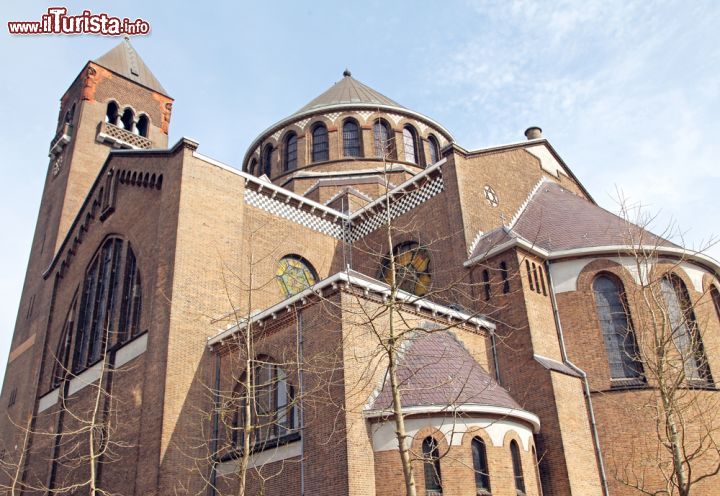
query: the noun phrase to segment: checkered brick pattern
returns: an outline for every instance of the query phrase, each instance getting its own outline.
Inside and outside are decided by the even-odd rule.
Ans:
[[[343,239],[343,228],[341,219],[336,220],[324,218],[318,214],[312,214],[301,209],[252,190],[246,189],[244,194],[245,202],[250,205],[264,210],[272,214],[292,221],[321,233],[334,237],[338,239]]]
[[[438,176],[416,190],[403,194],[400,199],[392,203],[391,207],[390,218],[394,219],[406,213],[444,190],[444,184],[442,176]],[[386,214],[379,213],[364,221],[351,227],[350,241],[354,242],[358,240],[379,228],[386,219]]]

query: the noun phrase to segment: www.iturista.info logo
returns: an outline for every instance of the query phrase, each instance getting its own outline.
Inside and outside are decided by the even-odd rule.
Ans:
[[[69,15],[66,7],[50,7],[39,21],[7,21],[9,34],[23,35],[63,34],[67,35],[80,34],[92,34],[109,36],[130,35],[147,35],[150,31],[150,23],[140,18],[134,19],[113,17],[105,13],[92,14],[88,9],[77,15]]]

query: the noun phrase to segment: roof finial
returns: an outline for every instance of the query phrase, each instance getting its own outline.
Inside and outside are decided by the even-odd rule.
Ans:
[[[352,74],[351,74],[350,70],[346,68],[343,72],[343,76],[346,77],[351,77]]]
[[[123,37],[125,41],[130,41],[130,36],[126,34]]]

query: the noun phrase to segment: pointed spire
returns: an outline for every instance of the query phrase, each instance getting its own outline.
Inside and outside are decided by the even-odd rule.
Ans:
[[[167,95],[169,95],[130,43],[130,38],[126,35],[122,42],[106,53],[93,61],[97,64],[105,68],[152,90]]]

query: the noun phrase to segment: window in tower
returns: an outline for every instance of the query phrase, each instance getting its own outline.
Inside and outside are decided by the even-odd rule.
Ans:
[[[593,283],[593,289],[598,316],[612,379],[641,379],[643,370],[638,354],[634,331],[632,327],[623,285],[621,281],[612,275],[603,273],[596,277]]]
[[[403,129],[403,144],[405,161],[415,164],[419,164],[417,141],[417,134],[414,128],[407,124]]]
[[[396,287],[415,295],[420,296],[426,295],[430,288],[431,283],[430,264],[430,259],[428,251],[420,247],[418,243],[414,241],[410,241],[397,245],[392,252],[392,258],[395,268],[395,279]],[[388,284],[392,285],[392,265],[390,254],[383,258],[380,277]]]
[[[360,140],[359,127],[356,121],[349,119],[343,123],[343,153],[345,157],[361,157],[361,144]]]
[[[510,292],[509,272],[507,266],[507,262],[503,261],[499,264],[502,282],[502,291],[504,295]]]
[[[313,266],[304,258],[297,255],[287,255],[279,261],[276,273],[276,277],[282,292],[287,297],[297,294],[314,285],[318,280],[317,274]]]
[[[393,133],[388,123],[378,118],[373,125],[374,145],[374,149],[375,157],[388,159],[391,158],[394,152],[394,140]]]
[[[319,123],[312,129],[312,137],[313,141],[312,146],[312,162],[328,161],[329,157],[329,147],[327,127],[323,123]]]
[[[285,170],[287,171],[295,169],[297,166],[297,136],[293,131],[285,138],[285,153],[284,160]]]
[[[439,144],[437,139],[434,135],[430,134],[428,137],[428,143],[430,158],[430,164],[436,163],[440,158],[440,151]]]
[[[124,129],[130,132],[135,132],[134,129],[135,125],[134,120],[134,113],[130,108],[126,108],[123,113],[121,120],[123,129]]]
[[[490,300],[491,296],[490,274],[488,269],[484,269],[482,272],[482,279],[483,279],[482,283],[484,296],[484,300],[486,301]]]
[[[149,127],[149,119],[147,115],[143,114],[139,117],[137,124],[137,133],[141,136],[148,137]]]
[[[106,122],[117,126],[118,122],[119,114],[119,108],[116,102],[110,101],[107,106],[107,108],[105,120]]]

